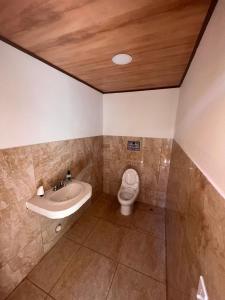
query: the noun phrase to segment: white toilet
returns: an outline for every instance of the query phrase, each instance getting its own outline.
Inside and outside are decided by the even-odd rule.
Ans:
[[[118,192],[118,201],[120,202],[121,206],[120,210],[122,215],[130,215],[132,212],[134,202],[136,199],[138,195],[139,191],[139,176],[135,169],[128,168],[124,173],[122,179],[122,183],[120,188]]]

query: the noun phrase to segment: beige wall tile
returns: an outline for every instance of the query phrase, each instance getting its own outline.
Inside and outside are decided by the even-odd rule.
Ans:
[[[165,207],[166,194],[170,160],[172,144],[172,140],[168,139],[147,138],[139,137],[111,136],[103,136],[103,192],[113,195],[117,195],[121,183],[123,172],[128,168],[133,168],[138,172],[140,179],[140,191],[138,201],[140,201],[159,206]],[[127,150],[127,142],[130,140],[139,140],[141,143],[141,150],[132,152]]]
[[[91,184],[93,188],[93,194],[95,195],[101,192],[102,190],[103,179],[102,174],[103,163],[102,160],[103,145],[103,141],[102,137],[89,137],[91,138],[80,139],[76,139],[72,141],[72,162],[71,166],[72,174],[76,179],[85,181]]]
[[[70,169],[71,165],[71,141],[58,141],[60,142],[42,143],[44,144],[33,145],[32,148],[33,159],[35,176],[36,182],[36,186],[43,185],[47,189],[51,188],[58,182],[64,179],[68,170]]]
[[[56,219],[52,220],[45,217],[40,216],[41,230],[43,245],[44,252],[47,253],[55,244],[62,236],[72,225],[76,219],[76,214],[74,214],[70,216],[62,219]],[[57,225],[61,225],[62,227],[61,231],[57,232],[55,230]]]
[[[4,299],[25,277],[38,262],[43,255],[43,251],[42,246],[41,237],[40,235],[35,239],[34,239],[20,251],[0,269],[0,299]]]
[[[143,157],[144,163],[145,165],[149,165],[155,169],[158,169],[160,163],[161,151],[162,147],[162,143],[163,139],[155,138],[143,138]]]
[[[217,192],[200,171],[182,150],[179,145],[174,142],[170,167],[170,172],[168,186],[167,209],[166,217],[167,257],[167,279],[168,283],[169,299],[179,299],[177,295],[179,290],[181,295],[191,295],[189,300],[196,295],[199,278],[200,274],[204,276],[206,285],[210,299],[223,300],[225,291],[225,237],[225,201]]]
[[[162,139],[162,143],[160,159],[160,165],[162,166],[166,166],[170,165],[171,154],[172,150],[173,140],[171,139]]]
[[[31,153],[31,149],[28,145],[28,147],[19,147],[10,149],[6,149],[0,150],[0,160],[1,164],[0,171],[1,184],[0,189],[1,196],[6,205],[7,206],[14,202],[20,203],[29,199],[34,195],[35,191],[35,184],[34,171],[32,157]]]
[[[0,176],[1,180],[0,189],[1,202],[0,215],[0,234],[1,238],[0,245],[0,263],[2,267],[10,260],[17,255],[19,251],[27,245],[40,234],[40,226],[38,221],[39,219],[37,215],[27,211],[26,206],[26,201],[32,197],[35,191],[35,182],[32,158],[30,147],[19,147],[17,148],[0,150]]]
[[[26,210],[25,205],[24,201],[24,207],[21,205],[17,205],[16,203],[0,212],[0,262],[2,266],[8,262],[11,259],[16,256],[18,252],[22,249],[39,235],[41,230],[40,225],[38,221],[38,216],[33,213]]]

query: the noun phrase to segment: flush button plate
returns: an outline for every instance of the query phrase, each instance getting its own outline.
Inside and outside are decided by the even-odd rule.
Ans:
[[[127,150],[132,151],[140,151],[140,141],[128,141],[127,146]]]

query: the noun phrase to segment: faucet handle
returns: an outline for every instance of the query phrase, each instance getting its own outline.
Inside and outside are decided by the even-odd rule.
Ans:
[[[63,187],[65,184],[63,179],[61,182],[60,180],[60,187]]]
[[[69,169],[67,172],[66,179],[67,181],[71,181],[72,179],[71,171]]]

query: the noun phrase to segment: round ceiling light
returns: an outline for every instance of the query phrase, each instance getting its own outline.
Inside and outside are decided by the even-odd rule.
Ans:
[[[112,59],[113,63],[119,65],[123,65],[131,63],[132,59],[132,57],[130,55],[126,54],[118,54],[112,57]]]

